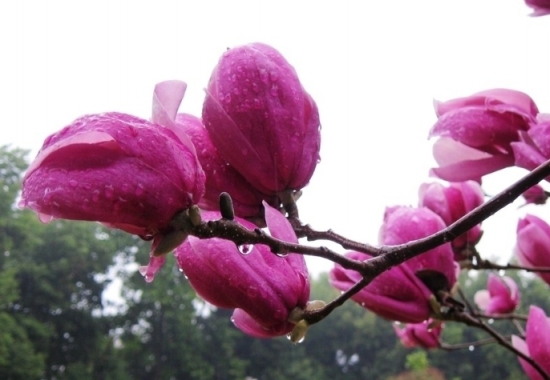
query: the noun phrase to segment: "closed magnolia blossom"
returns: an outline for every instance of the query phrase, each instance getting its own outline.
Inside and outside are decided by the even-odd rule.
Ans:
[[[28,169],[23,180],[21,206],[31,208],[39,214],[41,220],[46,222],[56,218],[75,220],[96,221],[148,239],[155,238],[154,247],[171,231],[170,222],[177,212],[188,208],[199,201],[204,191],[205,178],[191,142],[183,135],[179,136],[174,132],[172,119],[185,91],[185,83],[176,81],[159,84],[155,91],[161,98],[166,86],[180,94],[179,98],[171,97],[171,102],[165,103],[155,95],[152,122],[131,115],[115,112],[82,116],[60,131],[48,137],[37,156]]]
[[[538,185],[535,185],[524,192],[522,195],[526,202],[526,204],[535,204],[540,205],[545,204],[548,198],[548,193],[544,190],[542,186]]]
[[[406,348],[413,348],[418,347],[430,349],[439,347],[439,339],[442,329],[442,323],[430,319],[424,322],[415,324],[406,324],[405,327],[401,327],[397,324],[393,325],[395,333]]]
[[[547,374],[550,375],[550,318],[547,317],[543,310],[536,306],[530,306],[526,327],[525,340],[512,334],[512,343],[514,347],[531,358],[538,363]],[[523,359],[519,358],[520,364],[530,380],[542,380],[543,378],[537,370]]]
[[[438,290],[449,291],[456,281],[456,267],[453,260],[453,255],[450,245],[447,243],[409,260],[383,273],[377,277],[368,285],[352,297],[355,302],[381,316],[388,319],[408,323],[419,323],[428,319],[432,311],[430,304],[430,299]],[[431,235],[445,227],[441,218],[431,211],[425,208],[396,207],[387,209],[384,225],[381,230],[381,244],[393,245],[404,243]],[[346,291],[363,277],[355,271],[345,269],[337,264],[329,273],[329,281],[335,288]],[[353,251],[346,253],[346,257],[356,260],[363,261],[372,257],[363,253]]]
[[[272,253],[268,247],[263,245],[237,247],[233,242],[217,238],[204,240],[190,236],[175,252],[178,264],[189,280],[196,292],[207,301],[218,307],[235,309],[232,319],[236,326],[247,334],[258,337],[270,337],[284,335],[292,330],[294,324],[288,321],[290,311],[297,307],[304,309],[308,300],[310,289],[306,264],[302,255],[292,254],[280,257]],[[278,211],[264,203],[266,221],[271,236],[289,242],[297,243],[296,235],[286,218]],[[220,219],[220,214],[216,212],[203,212],[202,216],[204,220]],[[254,230],[254,225],[240,218],[235,218],[244,226]]]
[[[445,102],[435,102],[435,108],[438,120],[430,131],[430,137],[440,137],[433,146],[434,156],[440,167],[432,169],[432,174],[445,180],[458,182],[468,180],[473,180],[480,182],[482,176],[515,164],[512,152],[511,143],[519,140],[519,132],[528,130],[531,125],[535,124],[538,111],[537,107],[531,98],[522,92],[506,89],[493,89],[474,94],[467,97],[455,99]]]
[[[550,226],[543,220],[533,215],[527,215],[518,221],[517,230],[517,241],[515,249],[515,253],[518,260],[521,265],[532,268],[537,267],[550,267]],[[550,273],[534,272],[547,283],[550,284]]]
[[[506,276],[501,277],[493,274],[489,274],[487,285],[487,289],[477,291],[474,297],[474,300],[478,307],[486,313],[490,315],[499,314],[505,314],[513,312],[518,306],[520,299],[520,294],[517,285],[514,280]]]
[[[516,166],[529,170],[535,169],[536,167],[550,159],[550,119],[546,114],[543,118],[539,118],[539,122],[527,131],[521,133],[521,140],[511,144],[513,150]],[[547,182],[550,178],[550,177],[547,177]]]
[[[208,132],[200,119],[194,116],[180,113],[176,117],[176,123],[189,137],[195,146],[199,160],[206,176],[206,190],[198,205],[205,210],[219,210],[219,197],[222,192],[227,192],[231,196],[235,214],[240,217],[247,218],[259,216],[263,211],[262,201],[265,199],[268,203],[274,206],[276,205],[276,199],[272,196],[265,195],[255,188],[238,172],[221,157],[211,140]]]
[[[421,185],[419,192],[419,206],[428,208],[441,217],[447,226],[452,224],[465,215],[479,206],[484,203],[484,195],[480,185],[474,181],[461,182],[451,183],[447,186],[437,183],[425,183]],[[452,242],[453,249],[455,252],[455,258],[460,257],[463,250],[478,243],[482,235],[481,226],[477,225],[466,233],[457,237]]]
[[[531,16],[541,16],[550,14],[550,0],[525,0],[526,4],[533,9],[533,14],[532,12]]]
[[[302,86],[294,69],[277,50],[265,44],[254,43],[227,50],[220,59],[212,74],[207,89],[207,93],[203,106],[203,121],[219,154],[249,182],[263,193],[272,194],[286,190],[296,190],[305,186],[309,181],[319,160],[320,138],[320,122],[316,104]]]

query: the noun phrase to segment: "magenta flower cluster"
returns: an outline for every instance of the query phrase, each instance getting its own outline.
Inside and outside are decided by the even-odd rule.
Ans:
[[[222,191],[232,196],[235,213],[238,217],[256,219],[265,217],[271,235],[292,242],[298,241],[282,213],[269,206],[280,206],[279,193],[303,188],[309,181],[319,160],[320,124],[316,104],[302,86],[294,69],[277,50],[260,42],[227,50],[220,59],[209,81],[201,119],[192,115],[177,113],[187,85],[180,81],[161,82],[155,87],[151,120],[114,112],[83,116],[48,138],[25,175],[20,205],[36,211],[44,222],[57,218],[93,221],[153,240],[150,264],[140,270],[150,282],[165,261],[164,254],[183,244],[176,251],[177,261],[198,293],[216,306],[235,309],[234,323],[250,335],[265,337],[287,334],[293,326],[288,320],[291,309],[305,307],[309,297],[309,281],[304,259],[301,255],[275,256],[264,246],[251,248],[247,257],[238,253],[234,243],[217,239],[203,241],[178,233],[170,223],[175,215],[195,205],[202,207],[205,220],[220,218],[219,213],[207,211],[218,210],[218,197]],[[251,229],[255,226],[243,219],[237,221]]]
[[[377,277],[368,285],[351,298],[364,307],[387,319],[408,323],[420,323],[426,321],[433,312],[429,299],[438,291],[449,291],[457,280],[457,267],[454,261],[451,246],[447,243],[429,251],[389,270]],[[443,229],[445,225],[442,219],[432,211],[426,208],[395,207],[387,209],[383,225],[380,232],[380,243],[387,245],[395,245],[423,238]],[[354,271],[345,269],[338,264],[330,271],[330,281],[333,286],[344,291],[361,279],[361,275]],[[357,260],[366,260],[371,256],[358,252],[350,251],[345,256]]]
[[[152,241],[150,264],[139,269],[149,282],[165,262],[165,254],[174,250],[177,264],[198,294],[216,307],[233,309],[233,323],[250,336],[265,338],[289,334],[294,342],[301,340],[310,322],[304,315],[323,306],[309,301],[310,287],[304,256],[296,254],[275,255],[266,244],[236,246],[234,241],[216,238],[204,239],[187,234],[176,222],[184,215],[192,226],[213,226],[212,221],[234,219],[240,226],[272,237],[288,243],[299,243],[295,231],[280,209],[284,197],[307,186],[319,161],[320,123],[316,104],[302,86],[293,67],[273,48],[260,42],[227,50],[218,61],[207,86],[201,117],[177,112],[187,87],[181,80],[158,83],[154,90],[151,120],[116,112],[82,116],[47,139],[25,175],[20,205],[35,210],[44,223],[56,218],[96,221]],[[438,167],[431,170],[433,175],[451,183],[425,183],[420,186],[418,207],[398,206],[386,208],[378,242],[384,246],[398,246],[436,234],[483,205],[485,197],[480,185],[483,176],[512,165],[531,170],[550,159],[550,116],[540,113],[534,101],[522,92],[506,89],[493,89],[434,105],[438,119],[429,135],[438,138],[433,147]],[[346,252],[329,273],[330,284],[345,293],[366,278],[372,281],[358,291],[346,293],[354,302],[386,319],[406,324],[393,326],[398,337],[406,347],[435,348],[441,346],[440,337],[446,313],[464,310],[465,305],[453,298],[460,269],[486,265],[475,248],[483,234],[480,224],[454,235],[447,229],[444,243],[386,270],[373,279],[356,268],[376,254],[367,249]],[[530,214],[518,221],[515,254],[520,265],[535,272],[550,285],[550,267],[550,224]],[[531,306],[525,335],[511,339],[515,349],[550,372],[550,321],[541,309]],[[517,284],[509,277],[489,274],[486,288],[473,297],[482,316],[493,318],[515,312],[521,298]],[[527,204],[544,204],[549,196],[539,184],[523,192]],[[231,194],[231,211],[220,211],[220,193]],[[550,9],[544,1],[527,2],[539,16]],[[522,358],[521,365],[531,379],[541,378],[537,370]]]
[[[438,119],[430,132],[430,137],[440,137],[433,146],[434,156],[439,166],[431,170],[433,175],[449,181],[461,181],[472,180],[480,182],[482,176],[510,166],[516,165],[530,170],[545,161],[544,157],[550,158],[550,153],[540,139],[541,132],[545,124],[542,119],[537,119],[539,112],[537,106],[529,96],[521,92],[507,89],[493,89],[480,92],[467,97],[455,99],[445,102],[436,102],[435,109]]]

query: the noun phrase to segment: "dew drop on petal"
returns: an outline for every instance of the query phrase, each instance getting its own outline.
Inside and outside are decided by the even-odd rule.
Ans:
[[[41,222],[44,223],[49,223],[55,218],[53,217],[55,216],[42,213],[38,213],[38,217]]]
[[[253,298],[257,298],[258,294],[258,291],[256,287],[252,286],[251,286],[247,289],[247,293],[248,297]]]
[[[287,257],[289,255],[286,253],[276,253],[276,257],[277,256],[281,258]]]
[[[77,181],[73,179],[72,178],[69,182],[69,185],[72,187],[76,187],[78,185],[78,181]]]
[[[244,245],[239,245],[238,248],[239,252],[244,255],[247,255],[251,253],[253,249],[254,248],[252,244],[242,244]]]
[[[112,185],[106,185],[105,188],[105,196],[109,199],[111,199],[113,197],[114,193],[114,189]]]

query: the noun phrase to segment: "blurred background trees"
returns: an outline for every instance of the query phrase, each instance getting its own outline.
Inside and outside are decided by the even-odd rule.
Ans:
[[[334,379],[338,378],[361,379],[525,379],[516,357],[494,344],[449,352],[440,350],[425,351],[405,349],[396,338],[391,324],[353,303],[347,303],[309,331],[305,341],[295,346],[283,338],[268,340],[252,339],[234,328],[230,320],[231,311],[214,309],[197,297],[171,258],[152,284],[146,283],[137,271],[138,263],[146,263],[149,244],[119,231],[107,229],[98,224],[55,220],[49,224],[42,224],[32,212],[19,210],[16,205],[22,175],[27,166],[26,151],[3,145],[0,154],[0,379],[245,379]],[[549,312],[548,286],[533,277],[509,273],[521,285],[522,305],[536,304]],[[447,324],[443,336],[450,344],[486,338],[485,334],[457,324]],[[331,300],[337,293],[328,283],[326,273],[312,280],[312,299]],[[464,292],[471,297],[486,285],[486,274],[465,277],[462,283]],[[113,281],[120,286],[120,299],[114,302],[105,297],[105,290]],[[494,321],[495,327],[507,323]]]

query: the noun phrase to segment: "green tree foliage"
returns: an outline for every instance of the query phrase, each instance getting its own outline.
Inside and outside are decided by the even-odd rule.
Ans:
[[[39,222],[32,212],[18,210],[14,205],[20,184],[22,173],[26,167],[24,150],[0,147],[0,253],[0,290],[2,294],[0,313],[2,328],[0,347],[2,360],[0,367],[0,379],[66,378],[108,378],[101,375],[114,357],[107,352],[112,351],[111,339],[108,335],[108,323],[101,317],[103,310],[101,296],[108,282],[97,281],[97,275],[105,272],[111,263],[117,246],[123,247],[128,238],[122,234],[116,235],[120,239],[109,238],[104,229],[94,224],[58,221],[45,225]]]

